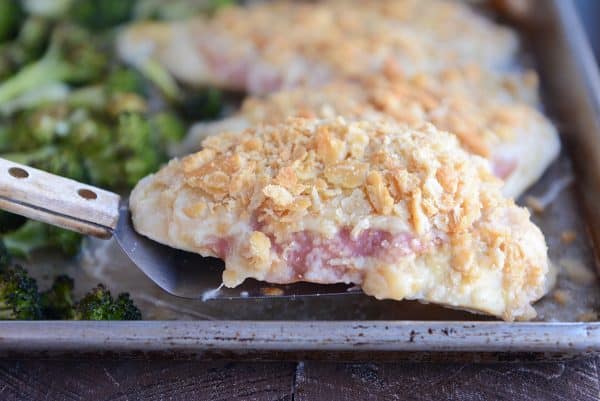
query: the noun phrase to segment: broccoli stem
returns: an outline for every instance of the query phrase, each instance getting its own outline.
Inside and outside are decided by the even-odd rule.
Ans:
[[[66,102],[73,107],[80,107],[92,110],[101,110],[106,107],[107,99],[104,87],[101,85],[92,85],[72,91],[66,99]]]
[[[54,82],[62,82],[76,84],[83,84],[100,78],[104,72],[108,61],[106,55],[102,53],[96,40],[87,32],[75,26],[65,24],[57,26],[53,31],[49,46],[44,56],[39,60],[24,66],[20,72],[0,85],[0,104],[12,99],[31,89]]]
[[[31,0],[22,0],[23,5],[26,11],[31,14],[36,15],[52,18],[59,18],[65,16],[70,7],[74,0],[53,0],[49,1]]]
[[[49,84],[27,91],[7,102],[0,105],[0,116],[10,116],[22,110],[33,109],[41,105],[63,101],[66,99],[69,94],[70,90],[68,86],[62,83],[54,82]],[[3,145],[0,138],[0,149],[3,149]]]
[[[44,58],[25,67],[17,74],[0,85],[0,104],[3,104],[24,93],[34,88],[46,85],[53,82],[62,81],[67,78],[70,70],[67,66],[53,59]]]
[[[150,59],[138,66],[140,72],[157,87],[160,91],[169,101],[173,102],[179,100],[179,89],[177,83],[170,73],[157,62],[154,60]]]

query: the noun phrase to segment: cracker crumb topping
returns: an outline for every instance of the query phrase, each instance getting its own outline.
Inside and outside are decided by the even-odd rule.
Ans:
[[[552,292],[552,296],[557,303],[562,306],[564,306],[568,304],[571,300],[571,295],[568,290],[561,289],[557,289]]]
[[[573,243],[577,238],[577,233],[573,230],[566,230],[561,233],[561,241],[567,245]]]
[[[272,228],[275,233],[283,217],[286,224],[299,224],[313,206],[313,199],[326,200],[328,207],[320,206],[318,213],[337,222],[339,209],[344,203],[352,202],[353,213],[359,218],[369,215],[412,215],[413,230],[418,233],[434,230],[449,232],[461,231],[471,226],[481,215],[481,209],[489,204],[481,192],[481,182],[496,188],[498,184],[481,159],[472,159],[465,153],[453,154],[459,149],[453,136],[436,130],[432,125],[424,125],[420,131],[392,124],[361,122],[349,122],[339,119],[323,122],[292,118],[286,124],[250,129],[237,136],[218,135],[203,141],[204,151],[182,158],[185,184],[205,195],[214,208],[216,204],[222,204],[229,208],[246,208],[251,204],[259,206],[250,213],[256,213],[259,222]],[[356,189],[364,202],[352,201]],[[246,146],[249,141],[263,143],[256,148]],[[358,147],[362,149],[358,152],[347,151]]]
[[[368,77],[354,82],[334,81],[317,90],[308,86],[275,93],[267,97],[250,97],[244,101],[240,113],[252,123],[278,124],[291,116],[311,118],[332,118],[339,115],[349,118],[373,120],[390,120],[415,126],[430,122],[440,129],[452,132],[459,137],[462,145],[471,152],[487,158],[491,157],[493,148],[504,142],[514,141],[526,125],[536,121],[542,121],[551,126],[536,109],[538,85],[535,72],[529,71],[522,74],[505,75],[492,73],[475,64],[462,67],[447,68],[436,74],[417,74],[411,77],[401,74]],[[321,147],[320,152],[333,152],[327,157],[336,158],[336,152],[343,152],[344,148],[325,142],[321,146],[331,146],[330,150]],[[356,151],[361,151],[358,143]]]

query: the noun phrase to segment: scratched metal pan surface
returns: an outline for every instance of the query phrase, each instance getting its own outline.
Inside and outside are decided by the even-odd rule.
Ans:
[[[323,356],[328,352],[419,352],[426,351],[443,352],[462,351],[485,352],[553,352],[573,354],[600,350],[600,286],[597,279],[595,250],[600,249],[600,97],[600,81],[591,51],[570,1],[558,0],[533,0],[532,12],[511,21],[521,32],[525,48],[523,62],[535,67],[540,72],[545,110],[560,128],[564,152],[543,177],[519,202],[527,205],[527,197],[533,197],[544,206],[542,213],[534,213],[533,218],[547,237],[550,257],[559,272],[556,290],[537,303],[538,317],[534,322],[504,323],[488,317],[412,302],[378,301],[357,293],[341,297],[299,297],[294,299],[186,300],[173,297],[161,291],[133,266],[113,242],[88,241],[81,257],[66,264],[43,256],[32,262],[40,265],[33,270],[43,287],[56,272],[66,272],[76,279],[78,296],[97,283],[104,282],[114,291],[128,291],[140,306],[147,321],[138,322],[0,322],[0,354],[20,352],[163,352],[167,354],[221,352],[236,355],[251,351],[274,352],[314,352]],[[575,232],[575,241],[565,241],[564,232]]]

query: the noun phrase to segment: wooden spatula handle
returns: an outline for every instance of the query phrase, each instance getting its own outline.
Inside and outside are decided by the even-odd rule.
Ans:
[[[101,189],[0,158],[0,208],[23,216],[78,232],[103,238],[109,238],[117,225],[119,214],[119,195]]]

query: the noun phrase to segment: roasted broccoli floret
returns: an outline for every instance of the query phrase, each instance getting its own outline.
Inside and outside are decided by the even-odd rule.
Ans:
[[[0,80],[6,79],[24,65],[33,61],[40,57],[46,48],[48,42],[48,38],[52,23],[46,19],[41,17],[28,17],[21,26],[17,37],[8,42],[0,43]]]
[[[135,4],[137,0],[77,0],[72,5],[69,14],[74,20],[83,26],[92,30],[103,29],[122,23],[131,18],[132,12]]]
[[[52,144],[58,136],[65,135],[68,131],[69,127],[68,123],[69,109],[61,104],[54,104],[47,106],[43,106],[31,111],[22,112],[12,120],[10,126],[1,132],[2,139],[0,142],[5,145],[0,148],[1,152],[16,152],[33,150],[46,145]]]
[[[76,305],[74,318],[77,320],[141,320],[141,313],[130,298],[128,294],[124,293],[119,295],[115,301],[110,292],[101,283],[82,298]]]
[[[41,316],[40,301],[36,282],[21,266],[12,264],[12,257],[4,243],[0,240],[0,319],[15,319],[24,320],[39,319]]]
[[[54,3],[50,0],[23,0],[24,7],[29,14],[6,46],[0,44],[0,111],[2,118],[0,125],[0,157],[73,179],[118,190],[130,188],[146,175],[156,170],[167,158],[166,147],[183,137],[184,127],[177,117],[166,112],[152,115],[144,98],[146,81],[143,73],[109,64],[109,57],[104,50],[106,36],[90,33],[86,28],[101,27],[117,23],[130,14],[133,0],[60,0]],[[44,248],[58,248],[68,256],[77,253],[82,236],[35,222],[28,222],[5,213],[0,213],[0,234],[9,250],[17,258],[27,258],[32,251]],[[178,96],[177,86],[166,72],[150,66],[147,72],[157,86],[169,96]],[[17,74],[3,80],[3,60]],[[83,26],[69,24],[72,15],[78,15],[77,19]],[[90,10],[95,10],[92,22]]]
[[[150,126],[146,117],[139,113],[124,113],[119,116],[117,131],[116,154],[124,158],[123,171],[127,186],[133,186],[142,178],[159,167],[161,161],[159,153],[154,145]]]
[[[74,302],[73,296],[74,280],[66,275],[56,277],[50,289],[40,294],[37,285],[36,280],[29,276],[26,270],[18,265],[11,265],[9,254],[0,240],[0,319],[27,320],[43,319],[54,320],[141,320],[142,316],[140,311],[135,305],[127,293],[122,293],[114,300],[109,290],[100,284],[84,296],[78,303]]]
[[[142,75],[135,70],[123,68],[118,68],[108,74],[104,82],[89,86],[80,88],[69,93],[64,99],[64,103],[72,107],[83,108],[97,112],[108,112],[111,116],[115,116],[124,111],[132,111],[145,112],[147,109],[147,104],[143,97],[145,90],[145,83]]]
[[[60,148],[52,145],[48,145],[32,151],[27,151],[16,153],[3,154],[0,156],[14,162],[27,165],[58,175],[80,181],[86,181],[88,176],[81,158],[73,150]]]
[[[22,226],[16,230],[2,236],[2,239],[9,252],[16,257],[23,258],[28,258],[31,253],[37,250],[51,248],[59,249],[65,256],[73,256],[78,252],[82,240],[82,236],[76,233],[39,222],[29,220]]]
[[[183,137],[185,131],[183,123],[174,115],[167,112],[148,115],[146,101],[134,92],[115,92],[110,95],[110,91],[103,86],[79,89],[71,93],[62,102],[41,106],[33,110],[17,113],[11,119],[12,124],[0,129],[0,156],[20,163],[91,184],[116,189],[130,188],[146,175],[155,171],[167,158],[166,148]],[[93,103],[105,96],[110,98],[105,105]]]
[[[101,283],[87,294],[76,304],[75,311],[75,320],[112,320],[110,319],[112,312],[112,306],[114,302],[110,292]]]
[[[186,129],[184,123],[174,114],[170,112],[164,111],[150,117],[150,122],[151,128],[160,148],[162,149],[166,149],[170,146],[179,142],[183,139],[186,133]]]
[[[117,118],[117,124],[112,130],[109,138],[112,142],[106,146],[98,148],[96,152],[90,152],[86,158],[86,163],[92,182],[97,185],[112,188],[127,188],[136,184],[141,178],[157,169],[162,161],[161,154],[152,140],[152,133],[147,118],[142,113],[121,113]]]
[[[7,152],[16,152],[34,150],[46,145],[57,144],[57,142],[65,141],[69,137],[74,126],[83,121],[89,121],[86,109],[71,108],[64,98],[62,101],[44,105],[15,114],[10,120],[5,129],[0,130],[0,151]]]
[[[0,319],[5,319],[32,320],[41,318],[40,300],[36,281],[28,275],[25,269],[18,265],[5,268],[0,274]]]
[[[135,93],[139,95],[144,95],[144,81],[142,76],[135,70],[127,68],[118,68],[109,74],[106,80],[105,87],[110,96],[119,93]]]
[[[66,320],[73,319],[74,315],[74,309],[73,292],[74,284],[73,279],[65,275],[56,277],[50,289],[42,293],[40,297],[40,303],[42,312],[44,319],[57,320]]]
[[[43,58],[24,67],[14,76],[0,84],[0,105],[34,88],[53,82],[64,82],[72,84],[83,84],[101,78],[107,65],[107,57],[96,44],[97,40],[83,29],[69,25],[61,25],[54,29],[49,48]]]
[[[111,320],[141,320],[142,316],[141,312],[130,297],[129,293],[120,293],[114,303],[112,310],[112,315]]]
[[[143,77],[134,70],[119,69],[109,74],[105,82],[73,89],[62,83],[55,82],[25,93],[19,97],[4,105],[0,105],[0,111],[7,115],[12,114],[16,111],[38,109],[37,113],[45,114],[54,108],[62,108],[67,110],[71,113],[75,112],[79,113],[77,121],[81,122],[85,119],[80,117],[85,113],[87,121],[91,118],[90,112],[99,113],[110,112],[117,107],[113,104],[120,102],[118,97],[136,97],[137,102],[143,105],[133,108],[137,111],[146,111],[147,107],[145,100],[141,97],[144,87]]]

